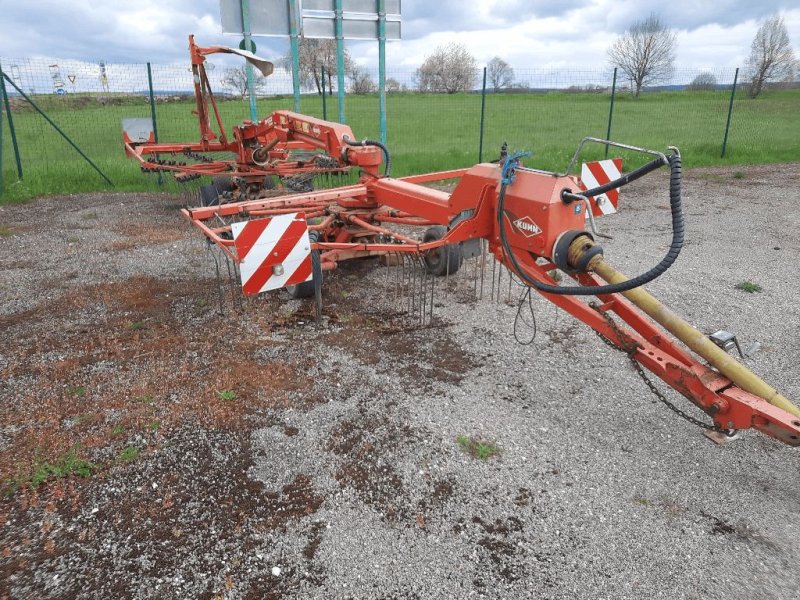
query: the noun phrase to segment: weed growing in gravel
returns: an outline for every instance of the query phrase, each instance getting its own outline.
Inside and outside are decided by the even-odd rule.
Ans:
[[[111,431],[111,435],[114,436],[118,436],[124,433],[125,429],[123,425],[118,424],[113,427]]]
[[[90,219],[98,219],[98,214],[95,212],[89,212],[91,213],[86,213],[83,215],[83,219],[89,220]]]
[[[76,244],[80,242],[80,238],[76,236],[68,237],[66,241],[70,244]]]
[[[160,422],[158,421],[154,421],[149,423],[145,424],[145,428],[146,428],[153,431],[157,431],[160,427]]]
[[[553,270],[548,271],[548,275],[550,275],[553,279],[553,280],[557,282],[561,282],[563,278],[561,274],[557,269],[553,269]]]
[[[62,456],[58,458],[53,462],[42,462],[37,465],[30,480],[30,485],[31,489],[35,489],[44,482],[51,478],[59,479],[74,475],[82,477],[87,477],[91,475],[93,470],[99,469],[98,465],[77,457],[77,445]]]
[[[72,386],[68,388],[69,395],[70,394],[77,397],[83,397],[86,392],[85,386]]]
[[[458,436],[456,439],[457,443],[467,452],[473,457],[481,460],[485,460],[493,456],[501,453],[501,448],[490,442],[487,442],[464,436]]]
[[[129,462],[135,460],[139,456],[140,452],[139,448],[133,446],[129,446],[122,450],[119,456],[119,461]]]
[[[143,329],[144,329],[144,323],[139,321],[134,321],[129,324],[129,329],[133,331],[139,331]]]
[[[10,227],[6,226],[0,226],[0,237],[7,237],[13,235],[14,231]]]
[[[749,293],[761,292],[762,288],[759,284],[748,281],[744,281],[735,285],[736,289]]]
[[[733,177],[736,179],[741,179],[745,178],[745,173],[742,171],[736,171],[733,173]]]
[[[141,395],[143,396],[136,397],[136,401],[146,404],[152,404],[155,402],[155,398],[151,395]]]
[[[220,399],[228,401],[234,400],[236,397],[235,391],[231,390],[224,390],[220,391],[216,391]]]

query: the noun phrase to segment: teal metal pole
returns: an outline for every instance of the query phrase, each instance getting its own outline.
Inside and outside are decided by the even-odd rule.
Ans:
[[[10,83],[20,94],[65,140],[112,186],[115,185],[92,160],[86,155],[56,123],[52,121],[46,113],[28,96],[3,72],[2,77]]]
[[[10,83],[16,88],[16,86],[11,79],[9,79],[0,66],[0,93],[2,96],[6,112],[6,117],[8,121],[10,134],[12,142],[12,146],[15,154],[15,158],[18,176],[19,180],[23,178],[23,172],[20,155],[13,118],[10,107],[10,103],[5,85],[5,79],[8,79]]]
[[[483,79],[481,99],[480,133],[479,142],[479,156],[478,161],[479,163],[483,162],[482,159],[484,136],[485,108],[487,76],[487,68],[484,66],[483,73]]]
[[[298,11],[297,0],[289,0],[289,16],[290,42],[292,58],[293,107],[295,112],[300,112],[300,73],[299,50],[298,19]]]
[[[255,78],[253,68],[249,61],[245,65],[246,70],[247,86],[249,98],[250,112],[250,118],[252,122],[257,122],[257,112],[255,90]],[[250,0],[240,0],[243,30],[244,43],[246,51],[252,51],[252,46],[250,26]]]
[[[611,93],[610,106],[607,129],[606,140],[610,140],[611,136],[612,122],[614,108],[615,94],[617,75],[618,70],[616,66],[613,73],[612,88]],[[609,147],[606,143],[605,152],[605,158],[608,158]]]
[[[386,62],[386,25],[385,0],[377,0],[378,16],[378,33],[379,55],[379,110],[380,140],[383,144],[387,144],[387,127],[386,104],[385,76]]]
[[[149,95],[151,114],[151,121],[152,119],[154,138],[156,143],[159,141],[155,103],[154,96],[154,92],[151,67],[151,63],[147,62],[147,71],[149,91]],[[161,172],[159,170],[157,180],[159,185],[163,185],[163,177]],[[156,155],[156,159],[159,159],[158,155]]]
[[[733,85],[731,91],[726,126],[722,148],[721,154],[721,158],[725,157],[726,150],[731,120],[735,94],[738,78],[739,69],[737,66],[735,73]]]
[[[321,67],[321,74],[322,82],[321,80],[322,98],[322,102],[323,120],[327,120],[327,112],[326,89],[326,85],[325,81],[326,75],[324,64]]]
[[[335,30],[336,44],[337,66],[337,83],[338,105],[338,117],[339,123],[345,124],[345,105],[344,60],[344,47],[342,17],[342,0],[335,0]]]

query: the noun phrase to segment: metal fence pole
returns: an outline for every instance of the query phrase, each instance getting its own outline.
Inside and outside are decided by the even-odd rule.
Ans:
[[[334,6],[335,10],[335,32],[336,44],[337,66],[337,83],[338,105],[338,117],[339,123],[345,124],[345,109],[344,105],[345,101],[344,66],[344,54],[342,0],[335,0]]]
[[[615,95],[617,76],[618,69],[615,66],[613,74],[612,86],[609,113],[606,140],[611,140],[611,135],[612,123],[614,107]],[[605,152],[605,158],[608,158],[609,147],[606,143]]]
[[[147,70],[151,118],[153,126],[154,140],[157,144],[159,136],[158,137],[157,121],[154,94],[153,82],[152,78],[151,63],[147,61]],[[160,171],[158,173],[158,184],[159,186],[163,184],[163,177]],[[158,160],[158,155],[155,156],[156,160]]]
[[[246,69],[247,85],[249,98],[250,112],[250,117],[252,121],[257,122],[257,115],[255,91],[255,79],[252,65],[248,60],[245,65]],[[254,48],[252,46],[250,28],[250,4],[249,0],[240,0],[242,18],[243,32],[245,50],[253,52]]]
[[[6,112],[13,149],[15,154],[15,158],[18,176],[19,180],[23,178],[23,172],[20,153],[14,124],[7,92],[5,85],[5,79],[8,79],[11,84],[16,88],[16,86],[10,78],[3,72],[0,66],[0,93],[2,97]]]
[[[737,66],[735,73],[734,80],[731,91],[728,114],[721,153],[721,158],[725,157],[726,150],[731,120],[735,94],[738,78],[739,69]]]
[[[290,41],[292,60],[293,103],[293,108],[294,112],[300,112],[300,74],[299,51],[298,22],[298,4],[297,0],[289,0],[289,19]]]
[[[377,0],[378,22],[379,67],[379,112],[380,140],[383,144],[387,143],[386,92],[385,87],[386,51],[386,31],[385,26],[386,22],[385,5],[385,0]]]
[[[327,105],[326,98],[325,71],[325,67],[323,64],[321,67],[321,76],[322,102],[323,120],[327,120]]]
[[[486,94],[487,74],[487,68],[484,66],[483,73],[483,78],[481,100],[480,132],[479,141],[479,154],[478,161],[479,163],[483,162],[482,159],[484,135],[485,109]]]
[[[58,132],[103,178],[108,183],[113,186],[113,182],[108,177],[77,145],[32,99],[27,95],[3,72],[2,77],[11,84],[24,99]]]

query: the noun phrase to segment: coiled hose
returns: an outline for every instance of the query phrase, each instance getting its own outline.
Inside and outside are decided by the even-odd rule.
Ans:
[[[501,242],[506,255],[524,282],[542,292],[559,295],[599,295],[623,292],[643,285],[662,275],[676,260],[683,245],[685,229],[681,198],[682,164],[680,154],[676,149],[666,158],[670,168],[670,188],[669,192],[672,221],[672,241],[668,252],[658,264],[648,271],[624,282],[601,286],[587,286],[565,287],[545,284],[527,276],[517,261],[507,239],[506,228],[504,221],[505,183],[501,188],[498,198],[498,217]],[[601,186],[585,191],[583,196],[593,196],[622,186],[663,165],[663,159],[659,158],[649,163],[625,176]],[[576,196],[566,191],[562,197],[569,195]]]
[[[343,140],[348,146],[373,146],[378,147],[382,150],[385,160],[384,176],[389,177],[391,176],[391,155],[386,145],[376,140],[365,139],[361,141],[354,141],[345,136]]]

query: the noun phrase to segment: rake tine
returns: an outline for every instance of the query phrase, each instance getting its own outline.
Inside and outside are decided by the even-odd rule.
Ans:
[[[512,286],[513,280],[512,273],[510,269],[507,269],[509,278],[508,292],[507,297],[507,301],[509,302],[511,301],[512,291]]]
[[[211,257],[213,258],[215,266],[217,287],[218,291],[219,313],[221,316],[224,315],[224,307],[222,289],[221,277],[218,258],[216,255],[215,250],[208,246],[208,251]]]
[[[483,300],[484,283],[485,275],[486,255],[485,240],[481,239],[481,243],[480,274],[480,291],[479,300]]]
[[[416,254],[416,261],[420,270],[420,298],[419,296],[420,304],[419,303],[420,311],[420,325],[424,325],[425,313],[425,308],[427,305],[427,279],[428,275],[427,271],[424,267],[423,262],[419,254]]]

